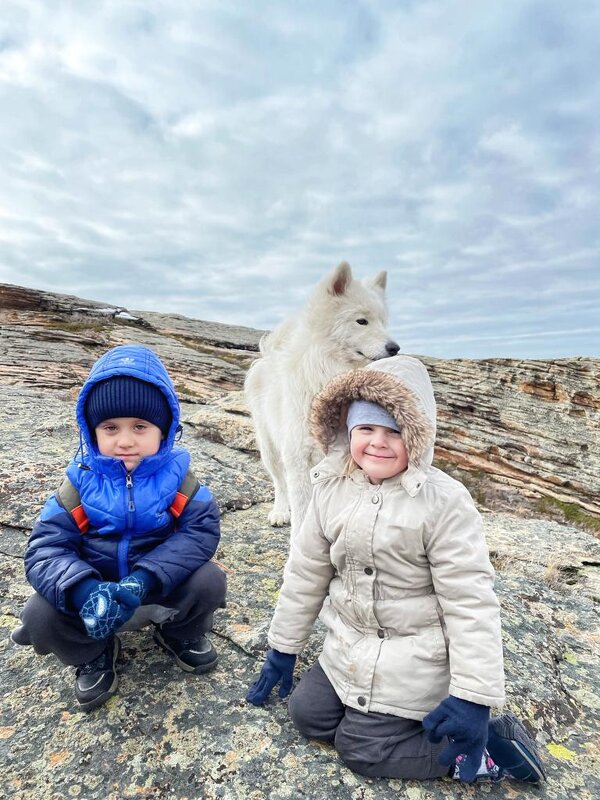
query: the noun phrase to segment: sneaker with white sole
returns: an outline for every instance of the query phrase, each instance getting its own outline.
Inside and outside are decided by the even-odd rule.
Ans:
[[[103,704],[116,693],[119,683],[119,679],[116,669],[116,663],[121,650],[121,646],[119,638],[115,636],[108,643],[104,651],[93,661],[79,665],[76,669],[75,690],[75,695],[81,709],[85,711],[89,711]]]
[[[154,632],[153,637],[157,644],[173,656],[177,664],[182,670],[196,674],[206,673],[216,666],[218,659],[218,655],[207,636],[203,634],[197,639],[192,640],[188,639],[178,640],[167,636],[157,627]]]

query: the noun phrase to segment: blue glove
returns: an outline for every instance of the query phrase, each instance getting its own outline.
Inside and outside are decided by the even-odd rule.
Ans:
[[[99,582],[92,590],[83,604],[79,613],[89,636],[96,639],[106,639],[133,616],[134,611],[140,604],[140,598],[126,588],[115,582]]]
[[[157,583],[156,577],[150,572],[142,568],[135,568],[132,573],[121,580],[119,586],[123,587],[139,598],[142,603],[146,597],[153,591]]]
[[[439,743],[445,735],[451,741],[438,757],[439,764],[450,766],[459,755],[467,756],[459,765],[460,780],[467,782],[473,781],[480,766],[483,753],[488,740],[489,707],[461,699],[450,695],[423,719],[423,726],[428,732],[430,742]]]
[[[246,697],[247,701],[257,706],[264,704],[273,687],[281,680],[279,696],[283,698],[290,694],[292,687],[293,673],[297,655],[282,653],[273,649],[269,649],[259,677],[251,686]]]

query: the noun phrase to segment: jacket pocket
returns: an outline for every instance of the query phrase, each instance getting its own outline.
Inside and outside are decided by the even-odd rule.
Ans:
[[[398,715],[414,718],[421,718],[448,693],[449,679],[449,665],[444,646],[440,648],[440,636],[432,625],[412,635],[392,637],[383,641],[376,667],[372,688],[372,702],[387,709],[387,713],[393,713],[392,709],[398,709]]]
[[[424,628],[418,635],[414,637],[414,653],[416,658],[422,661],[439,663],[447,661],[448,657],[448,652],[445,639],[442,630],[441,624],[437,622]]]

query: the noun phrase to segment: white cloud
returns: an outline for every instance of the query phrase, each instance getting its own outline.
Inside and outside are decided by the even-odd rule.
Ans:
[[[479,144],[482,149],[506,157],[524,167],[537,166],[541,160],[540,148],[520,130],[519,126],[513,123],[499,128],[485,135]]]
[[[594,78],[600,14],[597,4],[510,0],[494,6],[462,0],[446,2],[256,3],[170,1],[81,3],[57,0],[34,4],[8,1],[0,22],[0,113],[6,122],[0,130],[0,279],[72,293],[135,308],[151,308],[269,328],[298,307],[313,284],[342,258],[351,261],[360,276],[388,268],[391,322],[403,331],[419,332],[413,349],[454,355],[503,354],[502,343],[517,324],[522,356],[544,352],[559,355],[575,342],[587,353],[599,350],[589,300],[600,247],[597,224],[600,88]],[[562,323],[543,327],[522,296],[529,296]],[[568,326],[591,333],[565,336]],[[429,325],[433,312],[438,314],[435,331]]]

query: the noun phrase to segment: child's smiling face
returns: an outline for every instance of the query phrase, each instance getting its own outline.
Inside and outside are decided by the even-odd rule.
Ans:
[[[121,417],[102,421],[95,429],[99,452],[103,455],[121,460],[129,472],[135,469],[144,457],[154,455],[159,451],[162,438],[162,433],[159,427],[145,420],[129,417]]]
[[[350,447],[350,452],[353,459],[366,474],[371,483],[379,483],[383,480],[394,476],[405,470],[408,465],[408,457],[406,448],[399,432],[387,427],[379,425],[358,425],[351,430]]]

